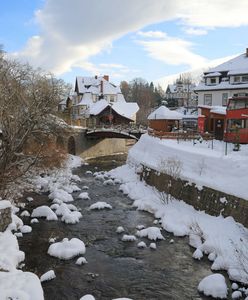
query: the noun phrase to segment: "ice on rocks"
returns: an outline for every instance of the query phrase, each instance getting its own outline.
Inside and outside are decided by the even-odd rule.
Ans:
[[[88,192],[83,192],[79,194],[77,198],[79,199],[86,200],[90,200],[90,198]]]
[[[126,242],[130,242],[135,241],[137,240],[135,236],[133,235],[125,235],[127,234],[123,235],[122,240],[122,241]]]
[[[30,213],[26,210],[25,210],[19,215],[22,217],[30,217]]]
[[[34,209],[31,215],[32,219],[33,217],[37,218],[44,217],[46,218],[46,220],[50,221],[54,220],[56,221],[58,219],[56,215],[52,210],[50,207],[43,205],[44,206],[40,206]]]
[[[154,250],[158,249],[157,248],[156,243],[150,243],[149,248],[150,248]]]
[[[81,254],[85,254],[86,251],[84,242],[77,238],[72,238],[70,241],[68,238],[64,238],[61,242],[53,243],[55,244],[50,245],[48,250],[48,254],[57,258],[67,260],[72,258]]]
[[[97,210],[108,209],[112,209],[112,206],[109,204],[105,202],[100,201],[98,202],[97,202],[91,205],[89,209],[92,210]]]
[[[142,241],[138,243],[137,246],[139,248],[146,248],[147,246],[145,242]]]
[[[198,286],[198,290],[207,296],[211,296],[214,298],[226,299],[228,290],[225,280],[224,276],[220,274],[212,274],[202,279]]]
[[[151,240],[155,240],[156,241],[157,239],[164,240],[164,238],[160,231],[160,228],[154,227],[148,227],[148,228],[140,230],[141,231],[137,231],[136,235],[139,237],[146,237]]]
[[[195,259],[200,260],[203,256],[203,254],[201,250],[200,249],[196,249],[193,254],[192,257]]]
[[[32,224],[37,223],[39,223],[39,220],[36,218],[32,218],[34,219],[31,219],[30,223]]]
[[[62,202],[66,202],[65,203],[74,201],[72,195],[71,195],[67,192],[64,190],[60,189],[56,189],[51,193],[50,193],[48,197],[52,200],[57,199],[61,200]]]
[[[119,226],[118,228],[117,226],[116,233],[123,233],[125,231],[123,227],[122,226]]]
[[[88,263],[86,259],[84,258],[86,257],[79,257],[75,263],[75,264],[79,265],[86,264]]]
[[[25,233],[23,234],[28,233],[32,232],[32,227],[28,225],[23,225],[20,229],[21,233]]]
[[[40,277],[40,282],[49,281],[55,278],[56,278],[56,276],[54,270],[49,270]]]

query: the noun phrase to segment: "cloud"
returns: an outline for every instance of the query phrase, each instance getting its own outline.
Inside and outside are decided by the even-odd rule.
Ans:
[[[162,61],[167,64],[174,65],[187,65],[192,68],[194,68],[205,63],[207,59],[197,54],[193,53],[191,49],[194,45],[190,42],[186,41],[182,39],[171,37],[166,36],[166,37],[160,40],[141,40],[136,42],[141,44],[148,53],[148,55],[154,59]]]
[[[35,21],[39,28],[39,35],[30,38],[27,42],[25,47],[12,55],[21,59],[30,61],[33,65],[41,67],[60,75],[77,66],[94,70],[94,66],[89,64],[89,60],[92,56],[111,49],[112,42],[128,33],[138,31],[148,25],[170,20],[177,20],[184,26],[195,28],[234,27],[248,24],[247,12],[248,8],[248,0],[239,0],[238,4],[230,0],[210,0],[206,1],[192,0],[185,4],[185,0],[156,0],[156,4],[151,0],[72,0],[45,0],[44,5],[35,15]],[[164,57],[163,61],[168,62],[171,58],[173,64],[184,63],[186,59],[179,58],[181,54],[193,61],[188,65],[192,66],[205,59],[191,52],[192,45],[188,42],[178,39],[167,38],[167,40],[154,42],[144,41],[143,45],[149,52],[151,56],[157,59]],[[147,34],[152,38],[162,38],[161,33],[155,31]],[[172,52],[176,49],[177,55],[173,57]],[[169,50],[165,52],[162,48],[167,46]],[[175,42],[176,48],[171,44]]]
[[[165,33],[161,31],[149,31],[143,32],[145,31],[140,31],[136,34],[138,35],[145,38],[152,38],[159,39],[164,38],[166,37],[166,33]]]
[[[183,28],[184,32],[188,34],[189,35],[205,35],[209,32],[205,29],[197,28],[188,27],[184,27],[186,28]]]
[[[206,61],[204,64],[200,65],[196,68],[191,68],[184,72],[172,74],[158,79],[154,80],[154,84],[159,84],[164,90],[167,88],[168,84],[173,84],[176,79],[179,78],[180,74],[182,74],[189,73],[194,81],[197,83],[200,79],[203,74],[203,72],[207,71],[208,69],[219,65],[235,57],[240,54],[235,54],[237,55],[233,55],[216,59],[210,61]]]

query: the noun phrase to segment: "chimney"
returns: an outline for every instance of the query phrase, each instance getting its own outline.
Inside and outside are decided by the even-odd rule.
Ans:
[[[248,57],[248,48],[246,48],[246,57]]]
[[[103,78],[107,81],[109,81],[109,75],[104,75]]]
[[[101,79],[100,92],[102,95],[103,93],[103,81]]]
[[[97,79],[97,75],[95,75],[95,79]]]

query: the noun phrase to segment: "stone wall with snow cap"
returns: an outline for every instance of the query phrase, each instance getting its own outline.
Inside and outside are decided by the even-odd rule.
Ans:
[[[0,232],[1,232],[5,231],[8,226],[12,221],[11,214],[11,203],[9,201],[5,200],[1,200],[0,203]]]

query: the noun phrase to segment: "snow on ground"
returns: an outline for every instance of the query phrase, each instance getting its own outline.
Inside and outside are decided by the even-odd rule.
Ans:
[[[47,206],[43,205],[43,206],[38,207],[34,209],[31,215],[32,218],[36,218],[45,217],[46,219],[46,220],[50,221],[54,220],[58,220],[58,219],[56,215],[52,210],[52,209]]]
[[[78,255],[83,254],[86,252],[85,246],[84,242],[80,240],[77,238],[72,238],[70,241],[68,238],[64,238],[61,242],[54,243],[50,245],[48,250],[48,254],[52,256],[67,260],[72,258]]]
[[[182,201],[177,200],[172,198],[167,205],[162,202],[158,191],[139,180],[139,176],[135,173],[136,167],[128,164],[117,168],[109,172],[110,175],[121,180],[123,182],[121,186],[126,192],[130,198],[134,200],[133,206],[140,210],[147,211],[154,214],[155,218],[160,219],[161,226],[166,230],[173,233],[177,236],[181,236],[190,235],[191,245],[210,257],[213,262],[212,266],[212,270],[226,270],[229,276],[233,281],[248,282],[248,230],[240,224],[234,221],[233,217],[226,217],[220,216],[216,217],[208,215],[202,211],[197,211],[191,206]]]
[[[97,210],[108,209],[112,209],[112,206],[109,204],[105,202],[100,201],[98,202],[97,202],[91,205],[89,209],[92,210]]]
[[[129,150],[128,159],[129,163],[137,165],[143,164],[158,171],[162,171],[166,169],[166,161],[171,160],[176,160],[181,162],[181,178],[195,183],[199,186],[205,186],[222,191],[228,194],[234,195],[248,200],[248,195],[247,190],[246,179],[248,167],[248,145],[241,145],[241,151],[232,151],[233,144],[227,143],[228,152],[225,156],[225,143],[220,141],[214,140],[213,149],[211,149],[211,141],[198,142],[193,146],[192,141],[180,141],[178,144],[177,140],[160,139],[144,134],[139,141]]]
[[[215,298],[226,299],[228,291],[224,276],[220,274],[212,274],[202,279],[198,286],[198,290],[203,293],[207,296],[211,296]]]
[[[139,237],[146,237],[151,240],[155,240],[156,241],[158,239],[163,240],[164,238],[161,233],[160,230],[161,232],[160,228],[154,227],[148,227],[148,228],[140,230],[141,231],[137,231],[136,235]]]
[[[49,271],[45,273],[40,277],[40,281],[42,282],[51,280],[55,278],[56,278],[56,276],[54,270],[49,270]]]

